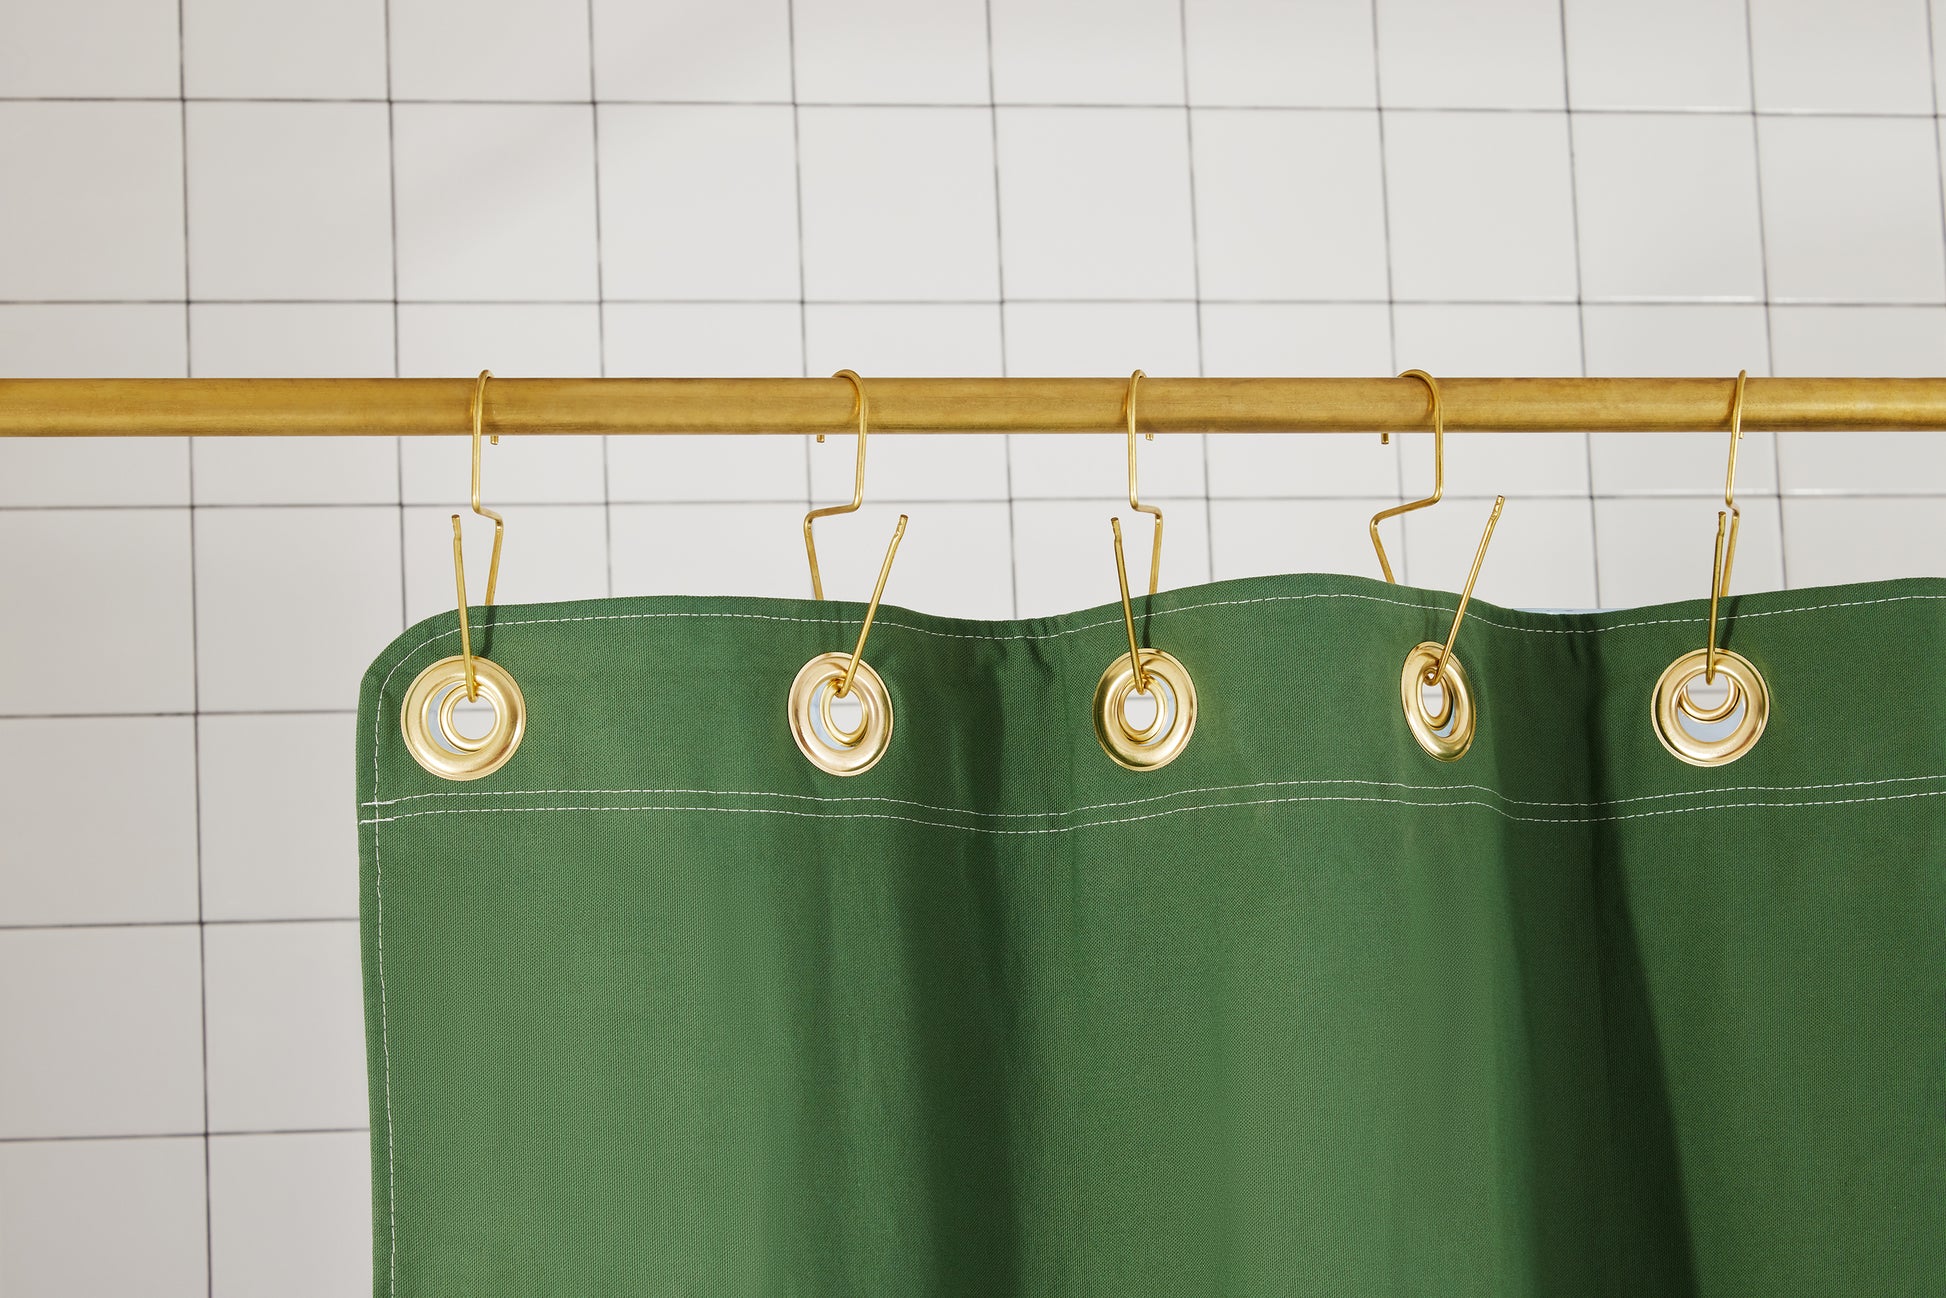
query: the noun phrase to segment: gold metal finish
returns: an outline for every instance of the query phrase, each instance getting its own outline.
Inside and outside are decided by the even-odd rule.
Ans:
[[[1120,595],[1130,651],[1110,664],[1096,687],[1093,708],[1097,737],[1107,754],[1121,766],[1138,771],[1158,768],[1175,759],[1188,742],[1196,718],[1196,695],[1193,681],[1183,663],[1161,650],[1141,650],[1133,618],[1122,535],[1118,518],[1110,518]],[[1126,707],[1130,695],[1154,696],[1157,711],[1149,725],[1137,730],[1128,721]]]
[[[1477,714],[1469,679],[1460,659],[1438,643],[1429,641],[1416,645],[1405,658],[1400,681],[1402,707],[1409,729],[1424,751],[1439,761],[1455,761],[1468,750],[1476,734]],[[1428,712],[1425,701],[1425,690],[1437,687],[1442,692],[1438,711]]]
[[[1126,418],[1127,458],[1130,507],[1136,511],[1152,515],[1155,521],[1153,534],[1148,592],[1151,596],[1156,595],[1159,585],[1160,558],[1162,551],[1164,523],[1162,510],[1156,506],[1143,504],[1140,499],[1137,483],[1137,447],[1136,402],[1137,386],[1147,376],[1138,368],[1131,375],[1124,401]],[[1154,433],[1148,432],[1145,437],[1152,442]]]
[[[1379,525],[1382,521],[1437,504],[1443,497],[1443,447],[1444,425],[1442,402],[1439,383],[1425,371],[1415,369],[1402,372],[1400,378],[1414,378],[1422,381],[1430,393],[1432,430],[1434,441],[1435,486],[1430,496],[1383,510],[1374,515],[1369,526],[1370,538],[1377,554],[1385,581],[1395,583],[1395,577],[1380,536]],[[1389,434],[1381,433],[1382,442],[1389,442]]]
[[[1692,766],[1716,766],[1733,762],[1753,748],[1766,728],[1771,699],[1764,677],[1750,661],[1727,649],[1715,650],[1715,671],[1728,681],[1727,697],[1722,707],[1698,710],[1689,702],[1688,688],[1709,671],[1707,650],[1694,650],[1672,662],[1657,681],[1650,703],[1656,737],[1671,754]],[[1684,716],[1703,724],[1728,720],[1741,703],[1742,713],[1725,734],[1715,738],[1700,738],[1683,725]]]
[[[524,734],[524,699],[514,678],[500,666],[484,658],[465,659],[457,655],[435,662],[419,674],[409,687],[401,713],[401,730],[407,749],[422,768],[442,778],[459,782],[481,778],[501,768],[514,755]],[[461,699],[484,696],[494,709],[494,722],[487,734],[474,740],[460,734],[454,726],[454,714]]]
[[[868,403],[862,379],[854,371],[847,369],[838,372],[833,377],[847,379],[855,391],[856,435],[857,439],[853,494],[848,504],[813,509],[805,516],[803,528],[814,598],[824,599],[813,533],[815,519],[854,512],[861,508],[865,466],[868,419]],[[825,434],[821,432],[815,436],[818,443],[824,443]]]
[[[893,729],[893,708],[884,682],[868,664],[851,659],[844,652],[830,652],[809,660],[796,676],[788,694],[787,719],[793,738],[805,758],[820,769],[837,776],[858,775],[874,766],[888,749]],[[831,702],[838,683],[848,672],[855,672],[852,688],[860,703],[862,716],[856,729],[842,732],[831,716]]]
[[[860,634],[836,693],[841,698],[846,696],[852,687],[854,677],[862,663],[863,650],[887,582],[897,549],[907,527],[908,515],[900,514],[862,623]]]
[[[1505,496],[1497,495],[1456,608],[1455,615],[1437,662],[1427,677],[1427,685],[1436,685],[1441,681],[1469,601],[1478,578],[1494,530],[1505,504]]]
[[[471,484],[471,508],[475,514],[493,520],[494,536],[484,603],[489,608],[495,603],[498,570],[500,565],[504,535],[504,519],[497,512],[483,508],[481,501],[481,447],[484,395],[490,371],[482,370],[477,378],[472,405]],[[451,517],[459,626],[468,702],[478,700],[478,685],[474,665],[476,661],[471,649],[460,518],[456,512]],[[498,445],[498,434],[490,439]]]
[[[462,379],[211,379],[0,379],[0,436],[389,436],[452,435],[451,411],[468,396]],[[847,382],[801,378],[520,378],[496,380],[485,423],[493,435],[801,434],[847,427],[856,402]],[[1147,433],[1380,433],[1424,430],[1425,397],[1417,381],[1377,378],[1150,378],[1143,384],[1140,423]],[[1723,428],[1721,378],[1450,378],[1442,382],[1447,427],[1456,432],[1698,432]],[[1124,429],[1125,380],[1100,378],[888,378],[873,380],[873,430],[880,433],[1114,433]],[[1946,377],[1921,378],[1751,378],[1744,423],[1753,431],[1946,430]]]
[[[1183,664],[1165,651],[1149,650],[1141,655],[1147,685],[1139,683],[1133,654],[1118,657],[1107,667],[1094,692],[1092,712],[1098,742],[1113,761],[1131,771],[1155,770],[1176,759],[1188,744],[1197,718],[1197,698],[1193,680]],[[1148,725],[1136,729],[1127,718],[1127,705],[1131,696],[1139,694],[1154,697],[1156,714]]]
[[[1694,765],[1720,765],[1734,760],[1755,745],[1765,726],[1769,705],[1769,691],[1763,676],[1749,661],[1718,646],[1718,604],[1729,591],[1741,514],[1733,496],[1737,455],[1742,433],[1747,373],[1741,370],[1735,382],[1730,415],[1730,440],[1724,492],[1724,509],[1719,511],[1712,566],[1705,649],[1681,657],[1662,674],[1652,698],[1652,713],[1659,739],[1673,755]],[[1744,712],[1730,733],[1716,740],[1699,740],[1680,725],[1683,717],[1705,726],[1720,724],[1735,716],[1740,706]],[[1699,675],[1705,686],[1713,685],[1719,671],[1725,675],[1728,689],[1721,703],[1712,707],[1697,703],[1689,691]],[[1689,673],[1684,667],[1693,659],[1701,662],[1701,672]]]

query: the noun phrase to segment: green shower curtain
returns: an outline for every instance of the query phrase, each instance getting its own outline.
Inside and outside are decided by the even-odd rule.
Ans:
[[[1040,620],[974,623],[881,607],[865,657],[889,686],[897,723],[885,759],[854,779],[815,770],[785,725],[785,693],[807,658],[853,647],[861,605],[673,596],[472,610],[475,647],[518,679],[528,713],[518,753],[486,779],[454,784],[422,771],[401,743],[399,708],[416,673],[459,649],[452,613],[415,626],[380,655],[364,680],[357,757],[378,1295],[858,1294],[1937,1294],[1946,1254],[1946,580],[1913,580],[1727,598],[1723,643],[1759,666],[1773,693],[1768,732],[1737,763],[1701,769],[1672,758],[1651,728],[1650,691],[1670,660],[1703,644],[1706,604],[1562,615],[1471,605],[1457,642],[1479,709],[1473,748],[1451,764],[1423,753],[1400,713],[1400,666],[1412,645],[1446,636],[1454,596],[1343,576],[1266,577],[1169,592],[1134,605],[1143,642],[1184,662],[1200,698],[1195,735],[1174,764],[1138,774],[1107,759],[1089,719],[1095,681],[1128,643],[1119,605]]]

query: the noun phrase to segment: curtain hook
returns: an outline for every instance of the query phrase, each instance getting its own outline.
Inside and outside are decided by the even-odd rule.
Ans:
[[[1434,441],[1435,485],[1431,495],[1423,499],[1388,508],[1374,515],[1369,526],[1369,532],[1386,582],[1396,584],[1396,579],[1380,536],[1379,525],[1382,521],[1437,504],[1443,497],[1443,406],[1438,382],[1428,373],[1417,368],[1400,373],[1399,378],[1417,378],[1425,384],[1430,394]],[[1381,442],[1389,444],[1389,433],[1381,433]]]
[[[1446,669],[1458,632],[1483,564],[1484,557],[1505,503],[1504,494],[1496,497],[1469,573],[1462,591],[1449,632],[1437,661],[1423,676],[1427,686],[1440,685],[1444,680]]]
[[[853,491],[850,503],[814,509],[805,516],[803,528],[814,598],[822,601],[824,597],[813,532],[814,521],[819,518],[855,512],[861,507],[867,448],[868,402],[862,379],[855,371],[845,368],[832,376],[847,379],[855,390],[856,430],[857,442]],[[824,443],[825,434],[821,432],[814,436],[818,443]]]
[[[1740,370],[1735,383],[1731,417],[1731,430],[1724,496],[1725,510],[1719,511],[1719,521],[1714,551],[1704,677],[1705,686],[1713,683],[1718,653],[1716,641],[1718,602],[1727,592],[1731,577],[1741,513],[1733,498],[1738,449],[1742,434],[1742,421],[1747,370]],[[1728,701],[1732,708],[1737,699],[1737,691],[1733,687]]]
[[[1135,369],[1129,379],[1124,401],[1127,436],[1127,457],[1130,505],[1133,510],[1151,515],[1155,520],[1152,542],[1151,563],[1148,592],[1153,597],[1159,589],[1159,570],[1164,528],[1163,511],[1158,507],[1141,503],[1137,483],[1137,427],[1136,398],[1138,385],[1147,375],[1140,369]],[[1154,432],[1145,433],[1147,440],[1153,441]]]
[[[1705,649],[1682,654],[1662,673],[1652,694],[1652,716],[1657,736],[1669,753],[1694,766],[1715,766],[1736,760],[1753,747],[1766,728],[1770,702],[1768,685],[1760,670],[1748,659],[1718,644],[1719,602],[1728,594],[1741,516],[1733,493],[1748,370],[1738,372],[1733,392],[1723,508],[1719,512],[1713,555]],[[1722,702],[1712,707],[1695,702],[1689,690],[1697,678],[1710,686],[1718,674],[1724,675],[1727,687]],[[1684,718],[1705,727],[1724,727],[1722,734],[1700,735],[1684,726]]]
[[[484,605],[490,607],[495,603],[498,571],[501,560],[504,536],[504,520],[500,514],[481,505],[481,452],[484,394],[487,382],[492,376],[490,370],[482,370],[477,378],[471,413],[471,508],[476,515],[491,519],[495,526]],[[467,701],[477,701],[479,689],[474,657],[471,648],[460,517],[456,512],[451,518],[459,624]],[[498,434],[492,434],[490,440],[497,446]]]

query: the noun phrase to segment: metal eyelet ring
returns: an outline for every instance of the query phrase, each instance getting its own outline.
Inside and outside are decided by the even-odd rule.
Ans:
[[[881,677],[865,662],[859,661],[849,694],[859,699],[862,715],[856,730],[841,730],[831,714],[832,701],[852,658],[848,652],[830,652],[809,660],[795,677],[789,691],[786,717],[798,748],[813,765],[833,775],[848,776],[864,773],[885,756],[893,729],[893,712],[889,694]]]
[[[1401,702],[1407,725],[1423,750],[1439,761],[1457,761],[1469,748],[1476,734],[1477,714],[1466,670],[1456,654],[1447,653],[1440,685],[1441,699],[1437,712],[1428,712],[1424,695],[1428,675],[1438,666],[1444,647],[1441,643],[1428,641],[1416,645],[1406,656],[1401,675]]]
[[[453,724],[456,710],[466,696],[465,658],[456,655],[434,663],[421,672],[410,685],[401,712],[401,731],[409,753],[424,770],[447,780],[463,781],[481,778],[501,768],[515,754],[524,734],[525,709],[523,696],[513,677],[497,664],[476,654],[472,660],[480,698],[492,704],[494,723],[485,735],[474,739],[460,734]]]
[[[1706,675],[1707,651],[1699,649],[1679,657],[1660,675],[1652,696],[1652,717],[1656,735],[1664,747],[1678,759],[1695,766],[1719,766],[1734,761],[1754,747],[1767,725],[1770,698],[1767,684],[1758,669],[1742,656],[1724,649],[1717,649],[1715,673],[1728,678],[1729,688],[1724,704],[1710,709],[1693,704],[1687,693],[1691,684]],[[1743,712],[1726,734],[1716,738],[1699,738],[1682,725],[1685,717],[1702,724],[1726,721],[1741,703]]]
[[[1159,769],[1180,755],[1192,735],[1197,715],[1197,696],[1192,678],[1182,663],[1164,650],[1143,650],[1142,661],[1156,705],[1155,718],[1139,729],[1130,725],[1126,710],[1128,699],[1139,691],[1137,674],[1127,653],[1111,662],[1096,686],[1093,702],[1093,718],[1098,741],[1113,761],[1127,769],[1139,771]]]

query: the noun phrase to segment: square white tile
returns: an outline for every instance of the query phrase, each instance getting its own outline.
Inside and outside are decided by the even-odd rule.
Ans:
[[[350,921],[210,925],[205,934],[209,1119],[211,1132],[361,1128],[368,1122],[363,1003],[358,926]]]
[[[1640,0],[1621,6],[1606,0],[1566,0],[1564,10],[1569,100],[1574,109],[1748,110],[1751,103],[1745,0]]]
[[[181,304],[0,304],[0,377],[181,377],[187,372],[186,313]],[[188,504],[190,452],[186,438],[0,438],[0,506]]]
[[[592,0],[592,20],[597,97],[603,100],[670,101],[791,102],[792,88],[790,0],[713,0],[707,6],[676,0]]]
[[[789,377],[803,374],[804,315],[797,304],[610,304],[605,307],[607,362],[609,374],[676,377]],[[806,437],[616,436],[609,439],[609,495],[611,500],[636,502],[699,500],[804,502],[807,492]]]
[[[910,520],[889,576],[883,600],[889,605],[959,618],[1005,619],[1013,615],[1013,565],[1010,549],[1010,508],[1006,501],[937,503],[903,507],[895,503],[873,503],[869,497],[858,513],[818,521],[816,529],[820,570],[827,599],[868,602],[900,513],[907,513]]]
[[[388,0],[393,95],[400,100],[587,100],[592,97],[589,0],[498,0],[486,7],[473,0]]]
[[[1201,296],[1211,299],[1384,300],[1388,294],[1384,191],[1377,113],[1368,111],[1247,111],[1195,110],[1191,121]]]
[[[1657,498],[1596,499],[1595,518],[1600,561],[1601,607],[1620,608],[1708,598],[1718,513],[1723,508],[1720,496],[1713,500]],[[1779,589],[1784,586],[1777,498],[1740,492],[1736,501],[1742,514],[1731,585],[1732,593]],[[1705,628],[1698,624],[1699,640]]]
[[[190,307],[191,363],[197,377],[390,377],[395,369],[394,308],[387,303],[196,303]],[[338,504],[395,503],[399,497],[399,448],[395,437],[205,437],[191,442],[197,504]]]
[[[1179,110],[1014,108],[997,111],[1002,277],[1006,298],[1169,299],[1194,297],[1195,279],[1186,112]],[[1140,187],[1131,188],[1130,177],[1141,177]]]
[[[600,598],[608,595],[607,506],[597,505],[528,505],[508,510],[497,594],[499,604],[517,604]],[[451,549],[451,519],[455,509],[461,516],[470,604],[482,604],[492,548],[493,523],[460,506],[450,509],[412,507],[405,510],[405,546],[406,614],[408,624],[454,609],[456,597]]]
[[[382,507],[287,507],[198,510],[195,519],[197,658],[200,706],[205,712],[342,710],[355,707],[360,680],[367,665],[401,629],[399,511]]]
[[[1758,123],[1769,288],[1772,301],[1939,302],[1946,297],[1938,144],[1931,121],[1876,118],[1764,117]]]
[[[923,5],[899,0],[797,0],[793,7],[796,68],[796,99],[801,103],[986,104],[990,98],[986,4],[981,0],[935,0]]]
[[[195,707],[189,520],[186,509],[0,511],[0,552],[14,557],[0,567],[0,605],[10,612],[0,624],[0,714],[23,715],[175,712]]]
[[[1384,304],[1204,304],[1200,312],[1205,374],[1213,376],[1256,376],[1369,377],[1392,373],[1391,311]],[[1209,492],[1212,497],[1395,497],[1398,486],[1397,456],[1374,435],[1324,434],[1212,434],[1207,437]]]
[[[1725,418],[1733,399],[1733,376],[1740,369],[1760,378],[1768,373],[1769,338],[1766,309],[1761,305],[1643,304],[1585,307],[1583,321],[1588,373],[1600,377],[1675,377],[1718,376],[1723,379]],[[1727,423],[1723,432],[1681,434],[1595,433],[1588,437],[1593,489],[1600,495],[1720,496],[1728,448]],[[1775,435],[1746,429],[1738,454],[1738,490],[1761,494],[1777,491]]]
[[[390,299],[393,295],[392,218],[387,109],[376,103],[195,102],[187,109],[190,277],[191,292],[199,299]]]
[[[1797,376],[1927,376],[1946,372],[1946,309],[1935,307],[1843,307],[1781,306],[1772,309],[1770,330],[1778,374]],[[1777,434],[1782,491],[1790,496],[1852,493],[1902,495],[1920,492],[1946,495],[1946,433],[1901,431],[1885,432],[1840,431]]]
[[[1163,104],[1183,102],[1184,84],[1180,0],[1070,0],[1056,5],[1037,0],[994,0],[989,4],[995,99],[1001,103],[1066,104]]]
[[[883,376],[988,376],[1002,373],[999,304],[860,305],[814,305],[806,308],[805,327],[810,372],[825,373],[848,367],[862,374],[870,394],[873,379]],[[938,435],[894,435],[868,439],[867,499],[892,503],[907,500],[1006,500],[1009,493],[1007,438],[992,434]],[[855,460],[854,439],[830,436],[822,447],[813,445],[808,455],[815,497],[822,502],[849,499]]]
[[[1457,5],[1431,0],[1386,0],[1376,4],[1376,36],[1381,104],[1387,107],[1440,108],[1558,108],[1564,105],[1560,0],[1489,0]]]
[[[326,6],[298,0],[181,0],[183,75],[187,94],[193,98],[312,99],[384,99],[387,95],[386,0],[341,0]]]
[[[1750,55],[1754,70],[1756,108],[1761,112],[1905,113],[1929,115],[1934,111],[1928,11],[1924,4],[1895,2],[1835,3],[1831,0],[1760,0],[1749,7]]]
[[[1509,499],[1496,526],[1474,593],[1478,598],[1507,608],[1591,609],[1597,606],[1596,548],[1590,500]],[[1492,508],[1491,500],[1448,496],[1443,502],[1380,525],[1399,580],[1415,586],[1457,593],[1462,589]],[[1403,523],[1403,563],[1398,545]]]
[[[20,1296],[144,1294],[159,1298],[201,1298],[208,1293],[203,1140],[199,1137],[131,1140],[77,1140],[0,1144],[0,1251],[9,1293]],[[111,1227],[112,1246],[104,1246],[104,1225]]]
[[[1578,316],[1573,306],[1537,305],[1402,305],[1395,310],[1394,328],[1401,367],[1418,367],[1439,378],[1462,376],[1572,376],[1581,373]],[[1466,496],[1585,496],[1590,488],[1586,436],[1567,432],[1550,434],[1461,432],[1448,435],[1446,450],[1446,492]],[[1425,434],[1407,434],[1394,439],[1402,464],[1402,489],[1410,499],[1430,494],[1434,481],[1433,438]]]
[[[1007,374],[1018,377],[1108,375],[1124,379],[1137,367],[1153,378],[1199,373],[1196,307],[1192,304],[1008,303],[1004,307]],[[1010,435],[1013,498],[1127,500],[1126,432],[1105,432],[1101,435]],[[1145,498],[1201,496],[1205,489],[1203,436],[1176,434],[1139,442],[1138,477]],[[1123,419],[1120,403],[1103,413],[1110,425]]]
[[[1199,106],[1375,107],[1376,101],[1373,21],[1370,0],[1314,0],[1299,6],[1276,0],[1187,0],[1183,8],[1189,102]]]
[[[358,915],[358,851],[355,821],[355,768],[345,755],[354,750],[356,719],[350,715],[213,715],[202,718],[198,728],[203,914],[211,920],[354,918]]]
[[[594,111],[591,105],[539,104],[401,104],[394,109],[397,272],[399,297],[417,301],[591,301],[597,297]]]
[[[1566,114],[1536,113],[1425,112],[1389,114],[1385,122],[1385,150],[1394,293],[1402,300],[1440,301],[1573,300],[1578,293]]]
[[[9,97],[30,98],[103,97],[175,97],[181,92],[177,38],[179,20],[176,0],[66,0],[62,3],[9,5],[0,10],[0,82]]]
[[[406,377],[473,377],[488,368],[496,378],[597,376],[602,372],[600,308],[592,304],[507,304],[439,305],[401,305],[398,315],[400,373]],[[482,443],[482,504],[598,502],[604,498],[603,448],[601,436],[504,436],[498,445]],[[471,473],[470,396],[454,409],[454,436],[421,436],[402,438],[400,468],[404,498],[408,504],[458,505],[469,499]],[[486,399],[492,405],[494,380],[488,380]]]
[[[1367,530],[1372,515],[1396,503],[1396,496],[1370,499],[1212,500],[1210,551],[1214,579],[1218,580],[1283,573],[1322,572],[1378,577],[1382,575]]]
[[[162,1135],[203,1130],[201,999],[198,935],[195,925],[128,927],[0,930],[0,1036],[9,1046],[0,1056],[0,1139],[103,1135]]]
[[[1120,517],[1131,596],[1146,595],[1154,532],[1153,519],[1130,510],[1125,499],[1119,503],[1103,501],[1016,501],[1013,506],[1014,558],[1017,615],[1024,618],[1047,617],[1120,601],[1110,519]],[[1208,506],[1202,499],[1143,498],[1164,510],[1164,531],[1159,590],[1172,590],[1210,581]]]
[[[209,1237],[214,1295],[276,1294],[289,1298],[323,1298],[360,1292],[372,1279],[371,1143],[365,1132],[252,1136],[217,1136],[209,1142]]]
[[[8,865],[0,871],[0,921],[10,925],[194,921],[197,917],[197,840],[194,723],[185,716],[0,720],[0,822],[8,825]],[[102,791],[111,791],[116,814],[101,815]]]
[[[181,109],[176,103],[24,102],[0,102],[0,168],[13,199],[0,205],[0,300],[180,300],[185,296],[182,125]]]
[[[1693,114],[1633,114],[1576,116],[1572,123],[1583,296],[1590,301],[1677,298],[1759,301],[1765,296],[1753,126],[1746,118]]]
[[[1000,291],[994,191],[993,122],[989,109],[882,107],[802,109],[798,115],[802,182],[804,295],[813,300],[911,301],[996,298]]]
[[[796,147],[792,109],[778,106],[704,105],[602,105],[600,112],[601,265],[603,292],[611,298],[666,299],[794,299],[800,296]]]
[[[669,594],[809,598],[811,590],[802,531],[804,506],[788,504],[691,504],[616,505],[611,510],[614,586],[617,595]]]
[[[1875,499],[1793,497],[1782,501],[1786,577],[1793,588],[1918,576],[1946,577],[1946,509],[1939,498]]]

